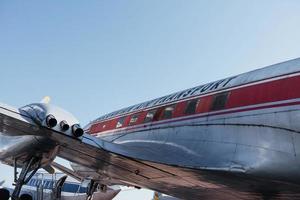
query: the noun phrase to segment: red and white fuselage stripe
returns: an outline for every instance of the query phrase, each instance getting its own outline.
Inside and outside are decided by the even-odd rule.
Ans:
[[[153,127],[157,125],[168,124],[182,121],[193,120],[213,116],[224,115],[266,109],[300,105],[300,92],[297,88],[300,84],[300,72],[297,72],[289,74],[271,78],[236,86],[222,90],[188,98],[173,102],[156,106],[130,113],[127,113],[108,120],[98,121],[90,126],[89,127],[108,121],[115,120],[120,117],[142,112],[163,107],[172,104],[176,104],[190,100],[200,98],[200,108],[198,112],[193,115],[187,116],[178,116],[171,119],[152,122],[151,125]],[[219,111],[210,111],[209,109],[212,97],[216,94],[229,91],[230,95],[226,107],[226,108]],[[140,124],[133,126],[128,126],[123,128],[117,129],[112,128],[112,129],[99,132],[100,131],[89,131],[89,134],[103,136],[108,134],[117,133],[125,131],[134,131],[144,129],[149,129],[148,124]]]

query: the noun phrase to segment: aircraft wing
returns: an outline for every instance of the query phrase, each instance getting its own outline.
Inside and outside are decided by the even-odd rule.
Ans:
[[[102,170],[113,177],[120,176],[125,180],[123,181],[146,180],[153,178],[162,177],[166,175],[170,177],[170,173],[164,171],[156,168],[137,160],[121,155],[122,153],[126,153],[126,150],[112,144],[108,143],[86,134],[80,139],[75,138],[62,132],[56,131],[44,126],[38,125],[32,115],[4,104],[0,104],[0,132],[1,130],[0,144],[5,147],[6,143],[8,148],[10,147],[8,144],[10,142],[8,137],[14,137],[15,141],[24,136],[31,136],[42,144],[50,143],[59,146],[59,151],[58,156],[62,157],[72,162],[80,164],[89,167],[93,169]],[[14,152],[12,149],[10,152]]]
[[[22,110],[11,107],[4,104],[0,104],[0,129],[1,133],[0,142],[1,149],[0,156],[1,161],[9,165],[13,165],[15,156],[17,149],[24,146],[18,145],[18,141],[28,137],[35,141],[28,143],[29,147],[25,150],[23,149],[18,157],[25,159],[29,157],[31,153],[43,150],[43,146],[55,145],[59,149],[57,155],[71,162],[76,163],[94,170],[98,172],[103,180],[109,182],[126,185],[151,188],[155,189],[157,187],[149,183],[156,179],[162,186],[171,180],[177,181],[178,177],[174,174],[142,161],[130,156],[138,153],[131,149],[126,149],[121,146],[108,143],[90,135],[84,134],[81,139],[75,138],[62,132],[57,131],[37,123],[33,115],[27,113]],[[33,143],[37,143],[41,149],[32,149]],[[183,182],[182,184],[188,187],[190,184]],[[10,144],[15,143],[15,145]]]
[[[213,184],[208,184],[204,182],[191,180],[191,174],[182,169],[180,173],[172,167],[146,161],[138,158],[140,149],[133,149],[120,145],[107,142],[87,134],[85,134],[80,138],[76,138],[63,132],[51,129],[38,122],[35,114],[24,112],[24,110],[14,108],[1,104],[0,107],[0,129],[1,133],[0,142],[1,149],[0,154],[1,161],[12,166],[16,156],[22,161],[29,158],[34,153],[45,150],[44,146],[49,149],[51,146],[56,149],[56,155],[69,161],[83,166],[97,172],[98,176],[97,178],[105,183],[112,184],[120,184],[129,186],[144,187],[165,193],[172,194],[178,194],[176,187],[180,186],[189,190],[202,185],[205,192],[208,187],[212,188],[217,187]],[[30,137],[30,142],[25,144],[29,146],[25,148],[21,141],[25,138],[26,141]],[[179,196],[183,196],[184,192],[180,192]],[[19,154],[15,155],[19,148],[20,150]],[[19,166],[23,163],[19,162]],[[176,183],[175,185],[169,183]]]

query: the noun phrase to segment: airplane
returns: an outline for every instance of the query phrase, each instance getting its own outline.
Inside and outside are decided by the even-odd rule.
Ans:
[[[82,128],[76,118],[70,113],[47,102],[30,104],[18,109],[4,104],[0,104],[0,160],[5,164],[22,169],[20,174],[15,173],[15,188],[11,196],[13,200],[18,199],[22,186],[28,182],[38,169],[42,168],[49,172],[53,172],[53,160],[58,157],[68,160],[73,168],[72,172],[90,181],[89,197],[93,195],[93,188],[100,186],[104,192],[107,186],[116,185],[132,186],[138,188],[146,188],[182,199],[215,199],[219,200],[254,199],[300,199],[300,86],[300,58],[299,58],[195,87],[132,106],[107,114],[92,121]]]
[[[87,200],[87,191],[88,187],[82,182],[75,180],[69,180],[67,176],[61,173],[56,172],[53,174],[49,174],[45,172],[37,172],[30,180],[29,182],[25,184],[20,193],[21,199],[34,200],[54,200],[52,199],[69,200],[73,199],[80,200]],[[93,200],[111,200],[120,192],[120,188],[107,188],[107,191],[104,193],[98,190],[94,192]],[[10,192],[12,192],[14,188],[6,187],[4,188]],[[5,200],[5,198],[0,198],[1,200]]]

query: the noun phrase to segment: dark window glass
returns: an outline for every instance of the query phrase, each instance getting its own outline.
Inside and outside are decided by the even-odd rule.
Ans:
[[[119,128],[123,126],[125,119],[125,117],[121,117],[118,121],[116,127],[117,128]]]
[[[139,116],[140,115],[136,114],[132,116],[130,120],[129,125],[137,124],[136,123],[137,121]]]
[[[199,102],[199,99],[193,99],[195,100],[191,100],[187,102],[186,108],[184,113],[187,114],[195,114],[197,106]]]
[[[228,96],[228,92],[224,93],[218,94],[214,96],[212,105],[211,110],[220,110],[225,108],[227,102]]]
[[[154,115],[155,117],[156,110],[152,110],[148,112],[144,120],[144,124],[145,123],[153,121]]]
[[[165,108],[163,112],[162,119],[168,119],[172,118],[173,113],[175,108],[175,105],[171,105],[173,106],[169,106]]]

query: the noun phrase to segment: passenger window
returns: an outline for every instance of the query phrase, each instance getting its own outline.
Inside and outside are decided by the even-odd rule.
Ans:
[[[172,118],[173,113],[175,108],[175,105],[171,105],[173,106],[169,106],[165,108],[163,112],[162,119],[168,119]]]
[[[225,108],[227,102],[228,96],[229,93],[227,92],[225,93],[223,93],[215,95],[213,99],[211,110],[220,110]]]
[[[195,114],[197,106],[198,106],[199,100],[200,99],[194,99],[189,101],[188,101],[185,109],[184,114],[190,115],[191,114]]]
[[[125,117],[121,117],[118,121],[116,127],[117,128],[121,128],[123,126],[125,119]]]
[[[147,123],[153,121],[154,115],[155,117],[156,110],[152,110],[148,112],[144,120],[144,123]]]
[[[140,115],[136,114],[134,116],[133,114],[130,120],[129,125],[133,125],[136,124],[137,121],[139,116]]]

